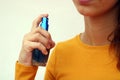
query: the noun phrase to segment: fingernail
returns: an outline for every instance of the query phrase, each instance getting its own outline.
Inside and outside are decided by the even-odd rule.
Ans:
[[[46,55],[49,53],[46,51],[45,54]]]
[[[49,46],[48,44],[47,49],[50,49],[50,45]]]

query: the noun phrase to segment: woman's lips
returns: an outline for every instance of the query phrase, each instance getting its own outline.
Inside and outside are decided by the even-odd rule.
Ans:
[[[87,4],[92,0],[79,0],[79,3],[82,4]]]

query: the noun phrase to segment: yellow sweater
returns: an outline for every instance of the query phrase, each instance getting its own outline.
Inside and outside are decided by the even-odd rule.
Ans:
[[[120,80],[120,72],[117,70],[116,65],[117,62],[115,58],[112,54],[115,54],[113,53],[109,53],[109,45],[99,46],[92,46],[82,43],[78,34],[77,36],[69,40],[62,42],[58,43],[52,53],[49,59],[48,63],[46,67],[45,79],[43,80]],[[16,72],[15,74],[16,80],[34,80],[35,75],[37,70],[37,67],[28,67],[18,63],[16,63]]]

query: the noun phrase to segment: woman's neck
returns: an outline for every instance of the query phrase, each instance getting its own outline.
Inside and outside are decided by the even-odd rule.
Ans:
[[[116,10],[112,11],[101,16],[93,17],[86,16],[84,17],[85,21],[85,31],[81,36],[81,38],[83,42],[88,44],[91,45],[99,45],[97,46],[102,45],[108,44],[111,42],[108,41],[108,37],[111,33],[115,29],[117,20],[116,11],[118,10],[114,11]]]

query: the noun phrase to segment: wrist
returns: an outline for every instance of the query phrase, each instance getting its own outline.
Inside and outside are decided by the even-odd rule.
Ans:
[[[28,58],[24,59],[20,57],[19,56],[18,63],[22,64],[26,66],[32,66],[32,64],[31,59]]]

